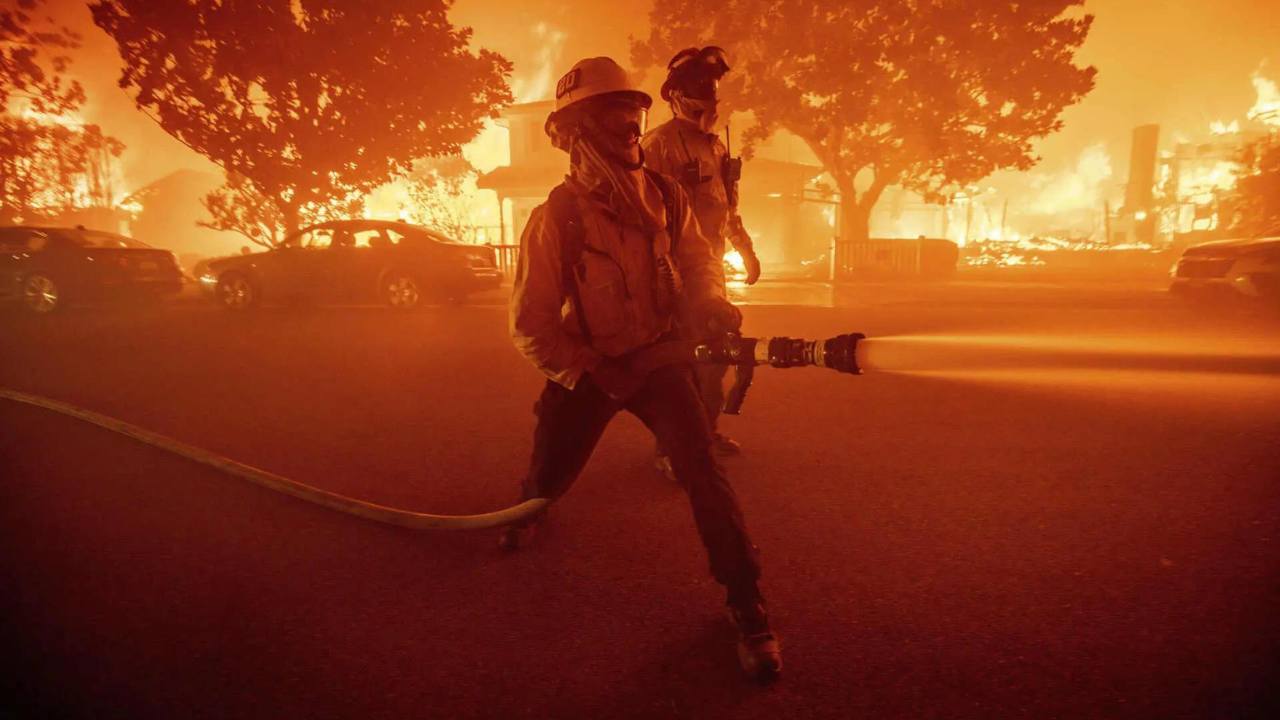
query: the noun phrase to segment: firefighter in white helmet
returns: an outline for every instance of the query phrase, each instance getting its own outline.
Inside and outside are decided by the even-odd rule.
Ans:
[[[712,435],[690,367],[669,366],[644,376],[633,375],[626,360],[635,353],[673,335],[678,314],[681,326],[721,333],[738,329],[742,315],[725,300],[721,259],[713,254],[678,183],[644,168],[640,143],[651,101],[613,60],[601,57],[580,61],[557,83],[556,108],[545,125],[554,145],[570,154],[569,175],[531,215],[521,240],[521,253],[510,305],[511,331],[517,348],[549,379],[535,407],[537,419],[531,465],[520,498],[560,498],[579,475],[611,419],[623,409],[639,417],[670,452],[675,473],[685,487],[714,578],[727,588],[730,616],[739,630],[739,656],[749,677],[764,680],[776,677],[782,665],[778,642],[772,633],[758,585],[757,549],[749,539],[734,491],[711,451]],[[529,537],[535,523],[507,529],[500,540],[503,549],[515,550]]]
[[[668,66],[668,75],[661,90],[662,99],[669,102],[673,118],[648,132],[641,141],[647,167],[677,179],[688,197],[700,226],[709,239],[716,259],[725,256],[726,239],[741,256],[747,271],[746,282],[753,285],[760,276],[760,265],[737,209],[737,184],[741,169],[741,161],[730,156],[726,145],[717,134],[719,80],[730,70],[725,51],[717,46],[687,48],[674,55]],[[697,379],[713,434],[713,450],[724,455],[738,455],[740,444],[718,431],[718,420],[724,400],[725,365],[708,365],[697,368]],[[654,459],[658,469],[671,476],[670,458],[660,446]]]

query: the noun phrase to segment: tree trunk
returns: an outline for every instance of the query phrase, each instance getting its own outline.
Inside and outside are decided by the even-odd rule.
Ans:
[[[283,237],[287,237],[292,234],[298,229],[299,221],[299,205],[294,202],[287,202],[280,199],[277,204],[282,216],[283,226]]]
[[[887,185],[887,178],[878,173],[869,187],[859,196],[856,192],[854,178],[837,178],[837,183],[841,193],[841,235],[845,241],[865,241],[870,239],[869,225],[871,213]]]
[[[840,192],[840,240],[847,242],[860,242],[869,239],[869,228],[870,208],[864,208],[857,195],[853,177],[836,177],[837,185]]]
[[[859,203],[855,203],[842,213],[842,236],[844,240],[863,242],[870,238],[869,226],[870,214],[870,208],[865,208]]]

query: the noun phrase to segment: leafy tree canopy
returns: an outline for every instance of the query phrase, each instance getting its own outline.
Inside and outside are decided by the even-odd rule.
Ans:
[[[0,0],[0,109],[10,110],[10,102],[15,99],[25,100],[28,107],[38,112],[57,114],[78,108],[84,101],[84,91],[78,82],[67,78],[65,74],[70,62],[66,52],[79,46],[80,36],[66,28],[56,27],[40,14],[47,0]]]
[[[1267,138],[1245,146],[1240,159],[1241,173],[1234,195],[1230,200],[1236,212],[1235,225],[1238,230],[1250,234],[1280,235],[1280,140]]]
[[[418,162],[406,179],[412,219],[416,223],[435,229],[454,240],[462,242],[477,242],[478,228],[473,219],[476,215],[475,189],[478,172],[461,154],[428,159]]]
[[[190,0],[160,3],[153,0],[100,0],[91,6],[95,23],[115,38],[126,66],[119,83],[170,134],[248,183],[278,207],[285,231],[296,229],[301,209],[344,201],[354,194],[365,194],[397,173],[407,171],[415,158],[455,152],[478,133],[483,121],[512,100],[507,81],[512,65],[497,53],[470,49],[471,30],[453,26],[446,15],[452,0]]]
[[[92,207],[111,208],[117,200],[119,172],[118,159],[125,148],[120,141],[103,133],[100,127],[71,122],[57,123],[46,118],[0,114],[0,222],[22,222],[55,221],[67,212]]]
[[[55,219],[67,211],[89,207],[110,207],[115,201],[114,179],[119,170],[115,163],[124,147],[116,138],[105,135],[98,126],[82,124],[73,114],[86,101],[82,85],[67,75],[71,63],[67,53],[79,46],[81,38],[75,33],[58,25],[46,15],[46,0],[0,0],[0,220],[7,222]]]
[[[1093,88],[1095,68],[1074,65],[1074,56],[1089,31],[1093,17],[1076,12],[1084,0],[654,0],[649,38],[633,43],[633,62],[639,67],[662,66],[682,47],[716,44],[729,50],[734,68],[722,83],[722,93],[736,109],[752,111],[756,121],[745,137],[749,145],[782,128],[804,140],[837,182],[843,199],[844,237],[866,237],[870,211],[886,186],[900,184],[935,198],[946,187],[975,182],[1001,168],[1027,169],[1037,161],[1031,142],[1061,128],[1061,111]],[[859,195],[854,180],[861,175],[865,179]]]

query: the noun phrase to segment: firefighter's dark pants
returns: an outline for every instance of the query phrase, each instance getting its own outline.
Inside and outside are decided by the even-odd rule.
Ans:
[[[637,393],[621,407],[586,377],[571,391],[549,380],[536,406],[537,422],[531,466],[522,488],[522,499],[541,497],[556,499],[566,493],[583,469],[610,420],[623,408],[637,416],[653,433],[662,447],[669,449],[674,472],[688,493],[697,530],[707,551],[713,577],[732,591],[753,587],[759,576],[757,551],[749,539],[735,494],[711,451],[711,433],[692,372],[688,367],[668,366],[649,375]]]

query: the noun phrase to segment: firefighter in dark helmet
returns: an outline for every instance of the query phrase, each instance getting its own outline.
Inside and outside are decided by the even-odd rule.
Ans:
[[[703,48],[687,48],[676,54],[668,64],[668,75],[661,91],[661,98],[669,103],[673,117],[647,133],[641,142],[647,167],[677,179],[688,197],[700,227],[710,242],[713,255],[718,259],[724,256],[727,242],[740,254],[747,271],[746,283],[753,284],[760,276],[760,265],[737,210],[737,183],[741,169],[741,160],[730,157],[727,146],[718,135],[718,82],[730,69],[725,52],[721,48],[710,46]],[[697,379],[713,434],[713,449],[721,455],[737,455],[740,451],[738,443],[718,431],[718,420],[724,400],[725,365],[708,365],[697,368]],[[659,447],[655,461],[658,468],[670,476],[670,460],[664,448]]]

